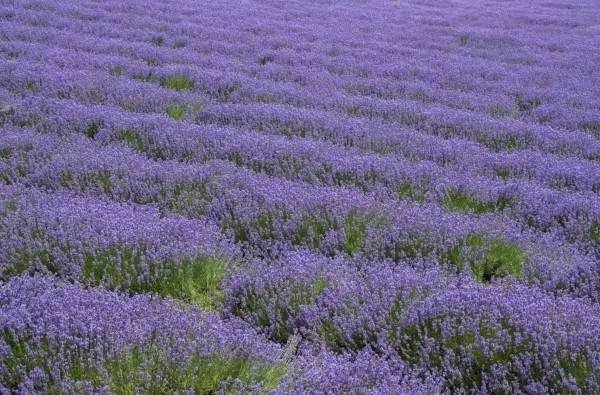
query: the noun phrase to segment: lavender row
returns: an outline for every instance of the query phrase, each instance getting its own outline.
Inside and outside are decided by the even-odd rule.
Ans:
[[[370,151],[383,155],[390,155],[414,161],[428,160],[446,168],[454,168],[480,174],[492,178],[514,178],[535,179],[552,186],[596,191],[598,182],[595,176],[598,172],[598,167],[595,163],[583,160],[560,158],[537,151],[529,150],[510,153],[493,153],[467,141],[454,139],[444,140],[432,138],[411,130],[400,130],[378,123],[355,121],[329,115],[318,111],[300,111],[284,106],[262,105],[221,105],[207,105],[199,111],[194,120],[199,123],[213,123],[253,129],[265,134],[307,138],[332,142],[338,145]]]
[[[221,149],[220,155],[229,158],[247,144],[248,140],[255,141],[260,153],[260,144],[272,141],[282,147],[298,147],[307,146],[311,149],[320,151],[333,162],[339,157],[346,157],[361,153],[357,149],[381,151],[377,156],[364,151],[363,156],[375,158],[380,161],[433,161],[447,171],[468,172],[491,178],[537,180],[556,189],[597,191],[600,184],[600,169],[595,163],[578,160],[559,159],[536,151],[524,151],[520,153],[493,155],[478,150],[472,145],[440,145],[439,141],[418,139],[418,134],[405,133],[392,136],[391,132],[377,136],[372,132],[366,141],[360,142],[364,137],[364,130],[375,125],[349,123],[344,121],[338,125],[314,113],[299,114],[284,108],[269,108],[265,106],[242,107],[238,106],[206,106],[196,117],[197,122],[233,125],[245,128],[249,127],[271,136],[263,137],[254,132],[243,132],[235,129],[223,137],[228,139],[215,147],[210,145],[212,134],[227,133],[210,125],[202,127],[170,121],[160,116],[128,113],[117,108],[105,106],[95,106],[93,112],[86,106],[68,100],[50,101],[39,98],[18,100],[7,93],[5,101],[13,103],[2,117],[5,124],[25,125],[53,133],[72,131],[89,134],[93,137],[102,128],[113,134],[117,131],[127,130],[140,136],[134,147],[142,148],[150,144],[154,156],[161,156],[167,142],[161,133],[168,133],[175,149],[180,150],[189,144],[202,144],[203,151]],[[344,149],[332,145],[328,142],[351,147]],[[186,107],[181,107],[181,116],[185,117]],[[306,142],[295,137],[311,137]],[[227,151],[230,144],[234,152]],[[394,146],[400,147],[401,151],[394,150]]]
[[[349,98],[340,96],[331,98],[332,107],[336,112],[348,115],[389,121],[443,138],[458,137],[473,139],[493,150],[501,151],[530,148],[535,148],[561,155],[582,156],[587,159],[597,160],[600,143],[593,137],[573,132],[565,132],[537,126],[530,126],[514,121],[505,120],[492,122],[479,115],[421,103],[395,102],[371,98]],[[307,88],[269,89],[262,83],[223,73],[198,72],[195,68],[169,66],[163,69],[134,71],[133,76],[168,85],[178,77],[181,89],[196,88],[215,99],[242,103],[257,102],[282,103],[305,107],[299,100],[313,92]],[[125,101],[119,98],[128,90],[128,84],[123,81],[116,81],[116,92],[103,92],[113,79],[100,75],[94,79],[80,73],[63,75],[63,81],[46,81],[38,75],[53,75],[57,72],[33,62],[30,69],[22,68],[26,60],[22,60],[17,74],[9,67],[5,67],[6,76],[20,93],[30,89],[43,94],[94,102],[105,100],[139,111],[157,111],[157,104]],[[65,80],[77,79],[81,85],[85,78],[91,86],[85,89],[65,89]],[[162,111],[175,105],[171,102]],[[140,86],[147,92],[151,87]],[[266,88],[267,96],[262,95]],[[278,92],[276,98],[272,92]]]
[[[529,128],[525,135],[520,132],[524,125],[512,124],[507,121],[502,121],[504,125],[499,128],[492,125],[483,118],[479,117],[475,123],[473,119],[473,113],[466,118],[460,113],[451,113],[453,118],[448,118],[447,111],[433,108],[425,115],[420,115],[421,110],[410,104],[404,103],[402,108],[397,108],[392,111],[400,115],[399,120],[410,126],[424,128],[435,133],[451,134],[459,130],[470,130],[478,138],[483,136],[485,144],[495,149],[510,149],[522,147],[529,145],[529,140],[537,136],[545,141],[541,147],[553,147],[554,152],[565,153],[574,150],[584,152],[587,157],[594,158],[596,154],[588,150],[594,150],[595,143],[593,138],[587,139],[582,135],[572,134],[565,135],[549,130],[539,131]],[[226,84],[215,89],[215,81],[206,79],[209,74],[198,75],[194,77],[195,71],[179,67],[179,73],[191,74],[194,81],[210,94],[222,96],[221,89],[239,89],[239,85],[245,85],[241,80],[236,82],[236,76],[232,75],[233,80],[227,83],[227,78],[219,77],[217,84]],[[369,98],[367,103],[361,99],[354,99],[354,104],[344,105],[351,111],[385,113],[384,116],[391,111],[384,108],[391,106],[387,103],[379,103],[381,108],[377,109],[371,106],[374,99]],[[156,71],[154,67],[150,68],[146,67],[146,70],[133,70],[133,75],[139,78],[150,75]],[[492,126],[494,135],[488,136],[484,133],[480,133],[482,128],[488,130]],[[234,91],[225,96],[226,100],[234,99]],[[582,145],[577,149],[577,145],[582,143],[581,138],[588,146]],[[514,130],[508,134],[504,133],[507,128]],[[273,100],[264,97],[260,100]],[[562,140],[555,141],[560,135]],[[255,84],[250,80],[247,84]],[[444,120],[449,119],[450,125]],[[160,71],[156,77],[160,77]],[[300,96],[295,94],[296,99]],[[336,99],[336,104],[340,101]]]
[[[77,197],[65,192],[49,194],[18,186],[12,187],[0,186],[0,232],[3,242],[0,251],[0,279],[5,280],[23,273],[51,273],[68,280],[134,293],[151,292],[192,302],[206,308],[218,308],[222,299],[221,282],[230,270],[230,264],[236,255],[236,248],[231,246],[214,225],[175,217],[162,218],[157,210],[149,207],[117,204],[89,197]]]
[[[494,116],[514,116],[521,117],[532,113],[526,106],[530,103],[536,103],[536,111],[546,124],[550,115],[559,118],[564,123],[568,119],[581,119],[582,115],[581,110],[573,109],[567,113],[560,107],[579,99],[573,96],[565,96],[564,89],[561,96],[563,102],[552,105],[545,104],[540,110],[538,99],[527,100],[514,88],[492,98],[489,97],[489,90],[492,85],[495,91],[504,86],[484,80],[476,86],[480,89],[471,95],[447,89],[434,89],[425,81],[408,82],[407,79],[418,77],[408,71],[409,62],[406,66],[407,71],[401,83],[394,83],[385,78],[378,77],[364,78],[341,76],[332,79],[332,85],[341,85],[346,92],[353,95],[400,99],[437,101],[452,108],[460,108],[489,113]],[[90,40],[97,40],[97,36],[88,35],[85,41],[81,41],[80,34],[74,37],[59,30],[53,32],[61,38],[50,35],[47,27],[37,35],[35,30],[16,23],[12,32],[13,41],[4,44],[15,49],[4,49],[14,56],[38,56],[43,52],[46,58],[53,58],[56,50],[64,46],[65,41],[71,42],[70,49],[75,45],[80,49],[96,53],[99,48],[107,53],[105,41],[98,41],[95,46],[90,45]],[[301,59],[296,59],[296,54],[288,49],[263,56],[259,63],[254,59],[260,56],[260,52],[242,59],[245,63],[245,68],[231,62],[227,65],[228,69],[240,72],[251,70],[253,76],[289,80],[294,81],[300,70],[309,69]],[[160,57],[159,63],[189,63],[197,64],[200,60],[206,69],[214,69],[228,61],[227,57],[216,58],[209,63],[210,56],[200,58],[189,53],[189,46],[185,53],[171,51],[165,53],[161,43],[157,49],[143,44],[133,48],[131,43],[136,39],[129,37],[121,44],[123,49],[112,48],[120,56],[137,56],[136,52]],[[29,54],[28,45],[13,40],[17,38],[53,44],[53,50],[42,47],[31,48],[35,53]],[[154,30],[142,35],[145,40],[153,43],[165,37],[158,35]],[[228,52],[220,55],[230,55],[236,51],[242,51],[241,47],[226,47]],[[428,76],[444,77],[445,73],[427,70]],[[223,47],[223,37],[218,41],[210,41],[211,46]],[[260,64],[269,61],[268,73],[262,71]],[[89,22],[85,21],[86,31],[89,31]],[[313,78],[303,77],[304,80],[312,82]],[[541,96],[546,100],[548,94],[544,92]],[[131,32],[138,35],[140,30],[136,29]],[[103,28],[98,34],[102,34],[107,30]],[[295,66],[292,70],[288,67],[291,63]],[[569,120],[568,126],[577,122]],[[461,62],[454,66],[464,67]],[[401,73],[401,69],[396,69],[395,73]],[[131,63],[126,59],[121,60],[126,63]],[[524,81],[519,81],[521,89]],[[580,89],[576,94],[581,97]],[[53,17],[53,24],[58,21]],[[435,58],[430,61],[440,62]],[[73,21],[68,19],[65,24]],[[71,22],[70,30],[74,29]],[[112,55],[113,62],[117,59]],[[358,60],[353,58],[353,64]]]
[[[408,257],[435,256],[445,262],[462,263],[461,251],[475,249],[526,249],[539,257],[530,262],[532,268],[540,264],[553,273],[560,266],[568,272],[577,266],[593,267],[593,258],[583,256],[551,233],[545,236],[524,233],[507,219],[497,215],[479,217],[445,213],[443,209],[430,205],[417,206],[404,203],[399,204],[381,195],[365,194],[350,190],[311,186],[300,183],[286,182],[262,176],[218,162],[199,167],[167,161],[155,162],[135,154],[126,148],[113,147],[99,148],[82,136],[68,143],[44,135],[44,150],[33,149],[33,142],[42,137],[34,135],[16,134],[12,138],[13,147],[22,147],[11,155],[12,166],[7,181],[20,181],[55,190],[68,189],[94,194],[107,195],[119,200],[156,204],[163,210],[180,213],[193,218],[207,216],[215,221],[238,242],[260,253],[264,246],[277,242],[284,249],[289,245],[302,245],[317,249],[327,254],[345,253],[351,255],[363,253],[372,258],[400,261]],[[516,274],[520,274],[527,254],[516,252],[507,259],[517,265]],[[573,230],[583,224],[575,220]]]
[[[171,302],[140,295],[132,298],[119,294],[102,290],[86,290],[74,285],[66,285],[48,277],[22,276],[0,285],[0,349],[3,362],[0,366],[0,390],[4,393],[101,393],[126,391],[137,392],[141,391],[213,393],[217,391],[248,391],[262,387],[265,392],[276,387],[286,368],[280,361],[280,348],[267,341],[242,322],[234,320],[222,321],[214,315],[203,313],[196,309],[184,309]]]
[[[366,350],[355,357],[338,355],[328,352],[302,352],[299,357],[292,358],[297,346],[292,342],[284,351],[276,344],[267,341],[242,322],[236,319],[220,320],[216,316],[193,309],[184,309],[172,303],[139,295],[131,298],[102,290],[85,290],[73,285],[66,285],[51,278],[22,276],[0,286],[0,327],[3,364],[0,368],[0,391],[25,392],[97,393],[119,391],[149,391],[209,393],[224,392],[328,393],[343,391],[397,391],[414,394],[439,391],[441,384],[436,378],[421,379],[399,360],[390,361]],[[340,368],[347,372],[348,376],[339,376]]]
[[[514,392],[596,391],[600,386],[598,337],[600,310],[579,300],[552,297],[536,289],[510,284],[486,287],[475,285],[468,279],[452,278],[434,269],[423,271],[385,265],[372,265],[365,270],[350,268],[347,263],[298,254],[289,256],[282,263],[273,265],[256,265],[232,278],[227,286],[228,304],[231,311],[260,328],[273,340],[284,342],[291,336],[300,335],[337,353],[362,353],[374,351],[404,366],[412,367],[424,377],[436,377],[441,380],[441,391]]]
[[[199,129],[170,127],[169,123],[146,125],[143,119],[130,119],[117,125],[98,127],[93,139],[106,142],[123,141],[134,148],[159,158],[183,159],[203,162],[212,159],[227,159],[238,165],[271,175],[323,185],[357,187],[365,191],[380,191],[387,195],[386,200],[405,199],[441,204],[446,210],[482,213],[504,211],[528,227],[546,232],[561,232],[567,240],[583,243],[583,249],[594,248],[595,232],[600,215],[599,200],[593,195],[556,192],[528,183],[491,181],[460,173],[445,172],[431,164],[422,163],[417,165],[351,151],[337,150],[338,155],[328,156],[336,152],[333,147],[321,146],[304,142],[279,141],[222,129]],[[95,166],[97,175],[116,171],[120,174],[127,173],[126,169],[108,170],[114,157],[122,157],[125,163],[131,154],[125,149],[100,148],[84,136],[57,137],[6,130],[0,141],[3,157],[2,178],[7,182],[30,182],[55,187],[88,183],[76,177],[69,182],[68,178],[87,170],[85,178],[94,178],[90,166]],[[148,160],[146,165],[137,166],[146,170],[160,165]],[[88,125],[69,127],[76,130],[90,130]],[[43,138],[45,143],[34,149],[37,140]],[[132,172],[141,173],[130,165]],[[140,203],[147,200],[136,198]],[[97,165],[92,165],[94,156]]]
[[[437,260],[452,271],[471,272],[479,281],[486,282],[505,276],[521,277],[526,281],[540,282],[550,289],[563,289],[596,300],[598,291],[594,285],[596,268],[593,255],[586,256],[551,232],[544,236],[523,232],[506,218],[498,215],[471,216],[447,213],[435,205],[417,205],[395,202],[384,197],[346,189],[311,186],[258,175],[222,162],[210,162],[202,167],[166,161],[154,162],[136,154],[126,148],[111,147],[99,148],[90,143],[77,144],[78,150],[61,147],[59,142],[46,137],[49,147],[56,143],[55,160],[28,163],[15,154],[14,175],[22,171],[23,182],[55,190],[68,189],[95,195],[107,195],[118,200],[158,205],[160,211],[180,213],[192,218],[206,217],[213,220],[251,255],[277,255],[291,246],[305,246],[329,255],[344,254],[369,259],[388,259],[397,262],[423,257]],[[44,157],[48,152],[34,150],[31,158]],[[25,135],[24,148],[33,147]]]
[[[125,37],[120,37],[130,42],[133,40],[135,41],[140,40],[151,43],[160,47],[162,47],[164,42],[164,37],[158,34],[157,34],[155,30],[148,30],[147,26],[153,22],[146,20],[140,23],[137,29],[130,29],[132,30],[124,29],[123,33],[124,31],[130,34]],[[215,40],[214,43],[221,43],[229,38],[223,33],[228,32],[230,37],[231,32],[220,27],[216,29],[215,28],[215,32],[207,29],[202,30],[203,37],[206,41],[206,35],[213,35],[217,34],[219,41]],[[471,39],[472,47],[477,47],[477,44],[484,43],[487,37],[485,31],[480,32],[473,28],[470,33],[471,38],[466,35],[464,37]],[[540,116],[545,116],[544,120],[547,122],[548,115],[544,115],[546,114],[558,111],[560,113],[560,106],[564,103],[559,103],[561,104],[556,105],[549,110],[549,108],[544,108],[545,111],[540,111],[543,115]],[[53,23],[62,26],[60,27],[64,26],[67,22],[62,22],[60,17],[57,17],[57,15],[52,15],[52,18],[48,18],[45,22],[45,24]],[[281,40],[286,40],[286,46],[294,46],[295,41],[290,39],[289,30],[285,32],[289,34],[287,35],[282,35]],[[107,30],[104,24],[100,24],[94,32],[96,34],[104,34]],[[352,64],[356,63],[356,60],[361,59],[370,59],[367,57],[358,57],[355,48],[353,54]],[[86,26],[85,30],[89,31],[90,20],[89,18],[85,20],[81,20],[81,24]],[[70,22],[69,27],[72,29],[76,27],[72,25],[74,21],[72,15],[69,15],[66,20],[66,21]],[[174,42],[177,44],[184,45],[186,40],[182,40],[179,36],[180,33],[175,33],[178,34],[178,39]],[[532,50],[540,49],[539,46],[533,46],[529,45],[527,49],[528,49],[530,54]],[[114,14],[115,16],[114,9],[111,9],[111,22],[115,24]],[[102,12],[93,19],[104,18],[102,17],[108,16]],[[466,55],[463,53],[457,58],[461,60],[460,65],[465,64],[462,58]],[[439,73],[439,76],[447,76],[447,70],[443,70],[443,71]],[[273,30],[272,34],[277,34],[277,29],[284,27],[282,26],[275,25],[277,28]],[[522,84],[531,81],[531,79],[524,79],[518,83]],[[580,44],[577,48],[578,52],[584,50],[584,47]],[[565,113],[561,114],[561,117],[567,117],[573,113]],[[21,22],[24,22],[22,18],[27,16],[27,14],[23,15],[19,15]],[[497,81],[494,81],[495,85],[493,85],[496,91],[498,87]],[[131,25],[131,18],[127,18],[128,25]],[[446,56],[445,55],[444,59],[447,63],[450,57]],[[39,24],[39,20],[34,19],[33,23]],[[483,86],[482,92],[486,92],[487,87]],[[548,54],[547,52],[544,54],[547,62],[548,58]],[[422,65],[423,59],[423,54],[420,54],[421,59],[420,60]],[[544,99],[549,95],[545,92],[543,93]],[[177,60],[181,61],[182,57],[180,53]],[[255,58],[250,57],[249,61],[253,62]],[[562,93],[563,97],[565,89],[561,89],[559,88]],[[567,86],[563,88],[568,89],[572,87],[572,83],[571,86]],[[556,46],[562,46],[562,43],[557,43]],[[96,21],[92,21],[95,25],[99,23]],[[571,99],[567,97],[565,101],[570,101]],[[420,47],[417,45],[415,46],[411,46],[411,48]],[[278,64],[276,63],[270,67],[272,68]],[[348,71],[349,67],[346,67],[344,71]],[[582,91],[577,91],[578,95],[580,95]],[[157,50],[159,53],[162,48],[158,48]],[[500,102],[505,101],[501,97]],[[43,17],[42,13],[38,18]],[[119,20],[120,23],[124,22],[123,20]],[[160,39],[162,37],[162,41],[156,41]],[[477,65],[477,67],[482,67],[482,65]],[[431,48],[427,47],[425,48],[429,50]],[[232,67],[236,67],[233,63]],[[489,86],[491,82],[487,82]],[[375,91],[379,88],[375,87]],[[546,41],[544,44],[548,45]],[[188,32],[189,35],[192,32]],[[476,36],[482,36],[480,38]],[[594,47],[590,47],[590,51],[591,49]],[[426,55],[429,52],[425,52]],[[438,34],[440,32],[435,32]],[[523,45],[519,43],[521,46]],[[363,69],[365,68],[363,65]]]

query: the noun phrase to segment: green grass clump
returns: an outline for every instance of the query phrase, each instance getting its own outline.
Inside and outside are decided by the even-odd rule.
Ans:
[[[194,88],[195,84],[193,80],[184,75],[174,75],[176,76],[171,76],[161,79],[160,86],[178,91],[185,90],[190,90]]]
[[[477,214],[481,214],[489,212],[501,211],[511,207],[514,203],[510,197],[506,196],[501,196],[494,202],[484,202],[474,198],[465,192],[454,191],[450,191],[443,197],[442,202],[443,206],[449,211],[454,212],[469,212]]]
[[[112,192],[113,185],[111,180],[110,173],[108,172],[99,172],[97,175],[98,180],[102,186],[104,193],[109,194]]]
[[[249,221],[246,221],[235,218],[222,225],[225,232],[232,231],[235,242],[252,242],[262,240],[272,240],[275,236],[275,224],[278,217],[285,217],[286,213],[265,212],[260,214],[256,217]]]
[[[54,256],[45,249],[40,249],[40,250],[29,252],[21,252],[18,256],[13,259],[9,266],[6,267],[0,274],[0,280],[5,281],[13,277],[15,277],[23,273],[32,273],[35,269],[35,265],[52,274],[60,274],[60,267]]]
[[[93,122],[85,129],[84,133],[88,138],[93,139],[99,131],[102,126],[103,125],[99,122]]]
[[[362,217],[350,212],[345,219],[344,227],[346,238],[344,246],[344,251],[349,255],[353,255],[361,251],[364,242],[366,237],[367,228],[371,221],[370,216]]]
[[[454,191],[449,191],[443,198],[442,202],[444,206],[448,211],[461,212],[473,212],[479,214],[484,213],[490,211],[487,205],[483,202],[472,197],[468,194],[464,192]]]
[[[184,117],[187,111],[187,106],[184,104],[180,104],[182,105],[177,105],[169,107],[166,110],[167,115],[172,118],[178,121],[182,120]]]
[[[523,272],[523,268],[527,261],[527,256],[518,244],[506,241],[498,237],[489,239],[481,235],[470,235],[463,244],[452,250],[448,255],[448,261],[457,266],[460,270],[465,269],[470,270],[477,281],[483,283],[490,283],[493,279],[509,276],[516,278],[520,278]]]
[[[86,256],[83,270],[82,279],[84,283],[92,285],[102,285],[110,289],[117,289],[125,291],[131,294],[144,293],[153,293],[166,297],[170,297],[199,306],[206,310],[218,310],[223,302],[223,295],[222,282],[229,272],[229,268],[227,262],[221,258],[201,256],[184,260],[178,263],[169,262],[161,263],[142,263],[143,251],[125,248],[115,247],[95,254]],[[146,279],[141,280],[141,273],[147,273]]]
[[[342,331],[334,322],[330,317],[322,321],[319,328],[319,332],[323,340],[328,348],[333,351],[338,352],[359,351],[370,345],[377,348],[377,334],[368,328],[359,329],[348,335],[344,335]]]
[[[201,307],[206,310],[217,310],[222,306],[224,298],[222,283],[225,278],[229,273],[229,268],[226,261],[216,258],[206,258],[193,261],[177,271],[173,271],[171,275],[164,279],[160,280],[161,284],[158,288],[158,293],[171,296],[192,303]]]
[[[395,337],[394,347],[408,364],[421,366],[426,363],[427,368],[437,372],[444,378],[446,389],[449,393],[478,391],[488,375],[500,366],[504,369],[500,371],[495,371],[514,383],[521,383],[517,389],[513,387],[513,391],[519,392],[526,391],[528,380],[544,380],[552,393],[571,393],[565,387],[563,377],[572,377],[580,389],[586,388],[592,377],[598,377],[598,372],[593,371],[588,354],[580,353],[574,358],[567,349],[559,349],[556,355],[558,366],[544,366],[536,356],[545,351],[536,346],[536,341],[531,335],[524,332],[504,318],[496,319],[492,322],[483,317],[450,317],[443,313],[442,315],[427,317],[417,324],[410,325],[398,329],[400,336]],[[467,330],[460,321],[466,319],[471,324]]]
[[[333,221],[326,214],[319,216],[310,216],[300,222],[293,238],[293,243],[297,245],[305,245],[314,248],[319,248],[328,230],[335,226]]]
[[[112,392],[125,395],[141,393],[164,394],[192,389],[194,394],[216,394],[219,390],[234,391],[238,388],[233,380],[239,380],[244,388],[249,389],[252,384],[268,381],[269,386],[273,385],[272,368],[268,365],[246,358],[235,358],[217,355],[206,357],[192,357],[184,364],[176,364],[165,357],[157,350],[148,350],[137,347],[116,359],[107,362],[106,367]],[[150,375],[143,374],[150,371]]]
[[[426,236],[418,234],[415,234],[404,240],[399,240],[384,246],[384,257],[390,259],[395,262],[400,262],[406,259],[411,259],[421,257],[427,257],[432,255],[435,251],[435,249],[431,242],[428,241]]]

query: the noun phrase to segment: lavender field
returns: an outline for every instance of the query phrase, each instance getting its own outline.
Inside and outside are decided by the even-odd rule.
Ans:
[[[593,0],[369,0],[315,1],[0,0],[0,394],[270,394],[600,394],[600,2]]]

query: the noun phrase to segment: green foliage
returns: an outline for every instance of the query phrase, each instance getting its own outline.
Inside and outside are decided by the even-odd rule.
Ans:
[[[208,182],[197,182],[179,183],[175,185],[171,193],[167,195],[167,206],[168,210],[177,213],[196,218],[203,214],[205,205],[212,199],[212,195],[209,184]]]
[[[33,80],[29,80],[26,82],[25,89],[25,90],[30,92],[33,93],[37,93],[38,89],[39,90],[39,83]]]
[[[216,258],[208,258],[198,259],[189,264],[185,263],[179,271],[173,271],[165,278],[160,280],[161,285],[158,288],[158,293],[171,296],[192,303],[201,307],[205,310],[219,310],[223,303],[224,297],[222,286],[223,281],[230,271],[226,261]]]
[[[419,324],[404,327],[400,336],[397,337],[396,348],[404,360],[412,364],[418,364],[425,358],[431,369],[442,369],[448,363],[460,370],[461,374],[446,378],[450,390],[467,389],[476,389],[480,387],[484,374],[490,370],[496,363],[505,365],[514,357],[525,354],[529,349],[527,341],[520,342],[514,342],[514,346],[489,350],[485,348],[484,342],[498,340],[500,333],[512,335],[515,331],[506,321],[499,324],[504,328],[501,332],[486,324],[483,320],[479,321],[479,327],[475,333],[471,330],[456,329],[452,335],[442,330],[440,317],[432,317]],[[464,355],[470,355],[468,359],[464,359]],[[514,374],[519,374],[515,370]]]
[[[505,151],[513,151],[522,149],[526,148],[529,144],[525,139],[524,141],[523,136],[519,136],[509,135],[510,136],[487,138],[483,138],[480,142],[489,148],[493,150],[498,152]]]
[[[141,392],[148,394],[164,394],[193,389],[194,394],[213,394],[223,389],[236,390],[233,379],[238,379],[246,386],[261,381],[269,370],[269,366],[260,366],[261,364],[246,358],[232,358],[216,355],[208,357],[195,357],[191,358],[183,364],[176,364],[164,356],[156,349],[142,349],[142,347],[135,347],[132,351],[125,353],[117,359],[110,361],[106,364],[112,394],[133,395]],[[143,374],[149,371],[151,375]]]
[[[12,153],[12,148],[10,147],[2,147],[4,148],[0,148],[0,159],[7,159],[11,157]]]
[[[30,347],[27,340],[31,340],[29,336],[23,336],[22,334],[16,335],[12,332],[5,329],[0,332],[0,338],[8,347],[8,352],[4,351],[2,357],[1,362],[4,369],[0,369],[0,382],[4,386],[10,389],[16,389],[23,379],[25,373],[29,372],[39,366],[43,366],[47,363],[43,355],[35,354],[30,352]],[[47,350],[47,346],[43,338],[35,347],[40,350]]]
[[[301,245],[306,245],[312,248],[319,248],[330,230],[343,229],[345,234],[344,244],[340,247],[349,255],[353,255],[361,251],[369,228],[374,227],[385,227],[386,223],[384,219],[374,214],[360,214],[351,210],[344,218],[342,223],[333,219],[328,213],[323,212],[318,215],[311,215],[300,221],[292,240],[294,244]]]
[[[514,203],[511,197],[505,196],[501,196],[494,202],[484,202],[474,198],[465,192],[454,191],[450,190],[442,199],[442,203],[448,211],[457,212],[469,212],[477,214],[480,214],[488,212],[501,211],[511,207]]]
[[[342,333],[337,327],[331,319],[326,319],[321,322],[320,331],[321,336],[328,348],[337,352],[345,349],[347,345],[345,341],[344,337]]]
[[[366,235],[367,227],[371,221],[371,218],[358,216],[353,213],[349,213],[345,220],[344,227],[346,238],[344,249],[348,255],[353,255],[359,252],[362,248]]]
[[[87,128],[84,132],[84,133],[88,138],[93,139],[99,131],[102,126],[102,122],[92,122]]]
[[[8,266],[7,264],[4,269],[0,274],[0,280],[6,280],[24,273],[30,273],[40,269],[53,274],[60,274],[60,266],[56,259],[47,249],[43,247],[44,243],[41,243],[41,247],[37,250],[31,251],[24,249],[18,250]],[[43,231],[40,229],[33,229],[31,232],[32,239],[37,240],[43,239],[44,235]],[[69,247],[65,246],[65,250]]]
[[[583,355],[579,355],[577,358],[573,359],[569,357],[562,357],[558,359],[559,363],[565,374],[572,377],[580,388],[586,388],[587,380],[592,376],[596,376],[596,382],[600,377],[600,371],[594,371],[588,358]]]
[[[283,285],[290,290],[274,288],[261,290],[247,289],[243,294],[238,296],[238,302],[233,311],[239,316],[250,316],[254,320],[254,324],[259,327],[269,331],[268,335],[270,339],[283,344],[287,342],[291,335],[293,335],[293,329],[289,325],[290,319],[297,317],[301,310],[302,306],[310,305],[315,303],[317,297],[327,288],[328,284],[326,280],[319,276],[309,283],[298,282]],[[283,298],[278,294],[286,291],[287,297]],[[274,299],[278,301],[273,303]]]
[[[109,194],[113,191],[112,190],[113,185],[112,185],[110,173],[107,171],[103,171],[105,172],[98,172],[96,176],[98,180],[102,186],[104,193]]]
[[[168,262],[142,263],[143,250],[114,247],[110,249],[86,256],[83,268],[82,279],[84,283],[95,286],[102,285],[110,289],[119,289],[133,294],[140,293],[153,293],[174,298],[182,301],[195,304],[206,310],[217,310],[221,307],[223,300],[222,280],[228,275],[229,270],[227,262],[217,257],[200,256],[192,259],[186,259],[178,263]],[[148,274],[142,279],[141,273]]]
[[[324,212],[323,215],[314,216],[310,216],[300,221],[292,240],[295,245],[305,245],[314,248],[319,248],[328,230],[335,226],[334,222]]]
[[[592,243],[596,245],[600,246],[600,221],[593,221],[590,227],[589,232],[589,238]]]
[[[67,169],[65,169],[61,171],[60,176],[60,182],[63,187],[67,187],[73,183],[74,179],[73,174]]]
[[[3,184],[10,185],[12,183],[10,179],[6,174],[2,173],[0,173],[0,183],[5,183]]]
[[[186,90],[190,90],[194,88],[195,84],[193,80],[184,75],[176,75],[162,78],[160,83],[164,88],[172,89],[177,91]]]
[[[488,206],[483,202],[476,199],[472,197],[468,194],[464,192],[453,191],[449,191],[443,198],[442,202],[446,209],[450,211],[465,212],[473,212],[479,214],[489,211]]]
[[[330,318],[327,318],[322,320],[319,328],[319,332],[322,338],[329,349],[336,352],[360,351],[368,345],[375,347],[377,347],[377,335],[367,328],[358,329],[347,336],[345,336],[340,328],[335,324],[334,320]]]
[[[184,104],[179,104],[181,105],[177,105],[169,107],[166,110],[167,115],[172,118],[179,121],[183,119],[187,111],[187,106]]]
[[[144,141],[140,133],[135,130],[131,129],[126,129],[119,132],[116,136],[117,140],[124,142],[132,148],[138,151],[143,151],[144,147]]]
[[[237,218],[232,219],[223,225],[224,230],[232,230],[234,239],[237,242],[244,242],[255,241],[254,235],[260,240],[270,240],[274,238],[275,224],[277,218],[286,216],[286,213],[265,212],[260,214],[248,222]]]
[[[539,366],[539,362],[534,362],[528,367],[527,377],[523,375],[522,365],[514,362],[520,359],[530,360],[537,352],[534,340],[528,336],[523,336],[519,330],[503,318],[492,323],[479,318],[475,327],[470,329],[461,329],[460,323],[455,321],[454,325],[444,325],[444,316],[433,316],[415,325],[411,325],[401,328],[394,344],[396,349],[406,362],[413,364],[426,363],[431,370],[444,369],[444,365],[455,367],[457,372],[450,372],[446,370],[444,374],[449,392],[479,390],[486,374],[498,366],[503,366],[507,369],[505,374],[510,381],[523,383],[523,391],[528,379],[539,380],[549,378],[547,385],[553,389],[552,393],[571,393],[563,387],[562,375],[571,376],[580,388],[585,388],[589,378],[599,374],[592,370],[589,357],[582,353],[573,359],[567,350],[559,350],[556,357],[562,372],[556,367]],[[451,333],[447,332],[449,327],[453,328]]]
[[[465,242],[450,251],[446,258],[452,264],[456,265],[459,270],[466,269],[470,270],[478,282],[485,283],[489,283],[495,278],[510,276],[517,278],[521,277],[524,265],[527,261],[527,256],[516,243],[507,242],[500,238],[496,238],[488,239],[481,235],[472,235],[467,238]]]
[[[395,262],[399,262],[406,259],[411,259],[419,257],[424,257],[431,256],[435,251],[435,249],[431,242],[428,241],[425,235],[415,233],[407,239],[399,240],[384,246],[383,256]]]
[[[399,199],[407,199],[416,202],[420,202],[424,201],[425,196],[423,192],[408,182],[404,182],[397,185],[395,189],[397,195]]]

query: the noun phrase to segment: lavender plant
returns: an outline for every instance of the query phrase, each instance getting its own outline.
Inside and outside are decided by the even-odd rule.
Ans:
[[[74,285],[66,285],[52,278],[20,276],[0,286],[0,342],[2,349],[0,372],[0,387],[3,391],[55,393],[93,393],[105,391],[114,393],[157,392],[178,392],[213,393],[220,390],[248,390],[261,385],[265,391],[276,386],[283,373],[279,359],[280,349],[254,333],[251,328],[238,321],[223,321],[211,314],[205,314],[196,309],[182,308],[170,302],[145,296],[129,297],[103,290],[86,290]]]

